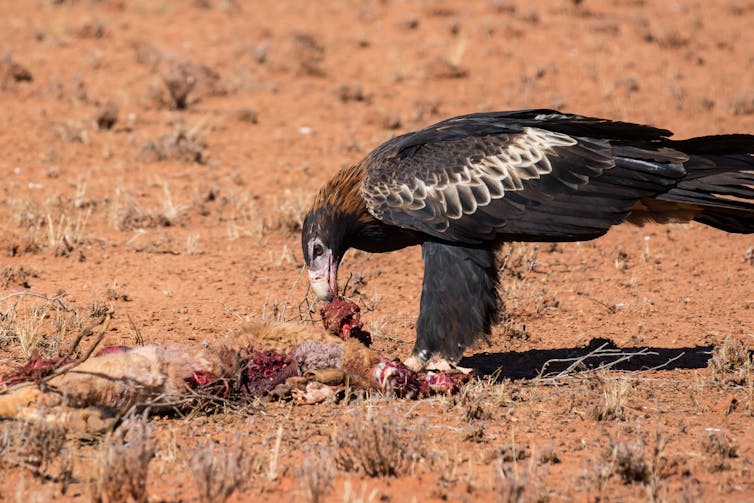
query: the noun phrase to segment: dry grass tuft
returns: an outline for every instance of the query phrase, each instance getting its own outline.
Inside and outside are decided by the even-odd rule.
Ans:
[[[309,191],[285,189],[282,193],[262,197],[252,196],[246,193],[237,193],[229,195],[227,234],[232,239],[237,239],[241,237],[250,237],[256,239],[261,245],[269,232],[282,232],[290,235],[299,233],[303,225],[303,221],[310,204],[313,194]]]
[[[38,422],[19,422],[9,423],[3,428],[0,438],[0,466],[7,467],[22,467],[31,471],[34,476],[63,482],[71,477],[71,458],[63,455],[66,451],[66,431],[58,426],[40,421]]]
[[[651,472],[650,467],[644,456],[644,443],[635,444],[615,443],[611,447],[611,454],[613,461],[614,473],[619,476],[624,484],[639,483],[646,483],[649,481]]]
[[[18,313],[17,311],[17,304],[11,304],[8,308],[3,311],[0,311],[0,349],[13,344],[17,341],[16,327]]]
[[[544,446],[538,451],[537,456],[539,463],[544,464],[559,464],[561,461],[556,451],[553,443],[549,443]]]
[[[626,420],[626,405],[629,397],[629,393],[633,386],[631,381],[623,379],[600,378],[601,394],[600,402],[593,407],[590,412],[590,416],[597,421],[622,420]]]
[[[529,463],[504,463],[502,460],[498,461],[497,468],[495,488],[496,501],[500,503],[517,503],[527,501],[543,503],[549,500],[545,478],[532,459]]]
[[[137,503],[148,501],[147,489],[149,464],[155,453],[154,447],[150,446],[150,430],[144,419],[133,418],[126,421],[105,440],[100,449],[99,456],[99,471],[94,490],[93,501],[100,503],[113,503],[131,500]]]
[[[54,297],[46,297],[28,292],[18,292],[12,295],[18,296],[19,300],[9,304],[5,310],[0,312],[0,347],[15,345],[20,346],[22,354],[27,359],[33,355],[43,358],[59,358],[67,351],[66,339],[71,335],[82,330],[87,322],[85,318],[64,301],[64,294]],[[36,302],[40,297],[45,299],[45,302]]]
[[[167,63],[161,72],[161,77],[168,95],[154,90],[154,98],[161,105],[174,110],[185,110],[192,104],[200,100],[202,95],[222,94],[220,87],[220,75],[213,69],[203,64],[199,64],[188,61],[173,61]]]
[[[69,121],[58,123],[53,126],[51,131],[54,137],[58,138],[66,142],[72,143],[89,144],[89,134],[85,125],[79,121],[69,120]]]
[[[337,466],[347,472],[359,472],[371,477],[396,477],[411,474],[417,461],[426,456],[418,432],[411,430],[396,419],[394,414],[382,409],[378,411],[358,411],[344,421],[342,428],[331,435],[331,442],[335,450],[334,458]]]
[[[108,221],[114,229],[126,231],[160,227],[169,227],[175,225],[192,206],[188,204],[175,204],[170,190],[167,183],[163,182],[162,186],[164,196],[161,201],[161,207],[152,209],[145,209],[129,194],[120,190],[116,190],[115,197],[111,200]],[[121,202],[121,198],[126,200],[125,206]]]
[[[9,199],[14,219],[18,226],[26,231],[25,242],[22,247],[24,252],[33,252],[48,248],[52,250],[55,256],[67,257],[85,241],[84,234],[89,218],[93,211],[94,202],[86,199],[86,188],[80,184],[73,198],[60,196],[49,199],[42,204],[26,199],[19,200]]]
[[[323,77],[327,74],[324,66],[325,54],[325,48],[312,34],[301,32],[293,34],[293,59],[297,67],[296,72],[302,75],[316,77]]]
[[[489,379],[473,381],[462,388],[460,393],[452,398],[451,403],[460,408],[464,422],[471,425],[493,419],[494,411],[500,407],[502,399],[498,396],[496,400],[492,393],[499,393],[503,392],[499,388],[503,385],[498,385]]]
[[[712,371],[712,379],[714,383],[721,385],[744,385],[752,379],[752,372],[754,372],[754,363],[751,352],[747,348],[742,340],[727,336],[722,345],[713,349],[712,357],[708,363]]]
[[[30,358],[40,344],[42,337],[42,324],[45,318],[48,316],[49,306],[45,305],[34,305],[25,313],[25,315],[16,326],[15,334],[25,357]]]
[[[312,503],[319,503],[325,500],[326,496],[332,491],[333,473],[332,457],[330,452],[325,447],[319,446],[309,451],[297,473],[304,496],[305,501]]]
[[[39,277],[37,272],[22,265],[16,266],[5,266],[0,273],[0,288],[7,288],[12,285],[16,285],[26,289],[31,288],[29,281],[30,279]]]
[[[198,80],[195,74],[195,68],[188,62],[170,64],[163,72],[161,76],[169,96],[168,100],[159,100],[166,102],[171,109],[178,110],[184,110],[188,107],[189,101],[189,96],[196,85]]]
[[[32,73],[23,65],[16,61],[12,53],[7,53],[4,57],[0,58],[0,90],[5,90],[10,88],[21,82],[29,82],[33,81]]]
[[[533,271],[539,264],[538,256],[540,248],[539,244],[521,243],[510,243],[502,253],[500,267],[501,275],[511,278],[521,280],[525,278],[527,274]]]
[[[738,457],[737,448],[729,438],[722,431],[717,430],[707,432],[707,435],[702,438],[701,443],[702,452],[704,456],[708,470],[713,473],[730,469],[729,459]]]
[[[623,250],[619,250],[616,255],[614,259],[614,265],[618,270],[622,271],[626,271],[630,266],[630,257],[628,253]]]
[[[282,196],[273,195],[271,199],[267,204],[268,211],[264,219],[264,223],[265,229],[273,231],[278,230],[283,230],[292,234],[299,233],[303,226],[303,222],[306,212],[310,205],[311,193],[303,191],[294,191],[287,189],[282,192]]]
[[[181,121],[176,121],[171,132],[161,135],[156,138],[143,143],[140,149],[139,156],[144,162],[173,160],[190,163],[205,164],[208,159],[206,152],[207,146],[205,127],[201,125],[189,126]]]
[[[203,503],[220,503],[225,501],[245,484],[249,478],[252,466],[256,457],[253,453],[247,451],[240,439],[236,438],[233,442],[222,445],[206,445],[195,449],[188,463],[197,491],[199,501]]]
[[[41,340],[42,324],[47,314],[49,307],[45,305],[35,305],[28,307],[20,313],[18,303],[14,303],[9,306],[7,310],[0,315],[0,347],[16,344],[20,345],[23,355],[27,358],[31,356],[32,352],[36,350]]]
[[[609,447],[602,453],[602,462],[595,465],[594,474],[600,494],[606,494],[607,481],[614,476],[618,476],[623,484],[640,484],[644,486],[650,501],[660,501],[664,480],[677,473],[680,463],[679,458],[668,456],[665,451],[667,444],[665,437],[659,432],[655,432],[651,447],[648,451],[647,444],[643,439],[636,443],[611,442]]]

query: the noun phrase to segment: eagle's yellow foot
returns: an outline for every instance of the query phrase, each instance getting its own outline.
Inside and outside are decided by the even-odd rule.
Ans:
[[[404,365],[411,370],[415,372],[421,372],[427,366],[427,361],[414,355],[412,355],[404,361]]]
[[[474,370],[472,368],[462,367],[455,363],[443,358],[434,359],[427,363],[425,370],[429,371],[458,372],[467,375],[471,374]]]
[[[474,369],[459,366],[459,365],[444,358],[435,358],[429,361],[424,360],[416,355],[411,355],[403,364],[414,372],[429,371],[458,372],[467,375],[472,373]]]

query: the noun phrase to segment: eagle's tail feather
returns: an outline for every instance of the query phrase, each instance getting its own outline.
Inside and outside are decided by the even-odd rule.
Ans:
[[[676,186],[667,192],[656,197],[655,200],[675,204],[667,205],[660,205],[664,211],[685,210],[691,219],[728,232],[739,233],[754,233],[754,135],[721,135],[694,138],[673,142],[673,147],[687,154],[689,158],[684,164],[687,174]],[[653,206],[651,201],[643,201],[649,207]]]

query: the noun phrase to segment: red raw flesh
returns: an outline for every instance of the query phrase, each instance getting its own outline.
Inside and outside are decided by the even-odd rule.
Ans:
[[[217,374],[207,371],[194,371],[190,379],[199,386],[205,386],[209,384],[218,378]]]
[[[375,388],[384,393],[392,393],[401,398],[414,398],[439,394],[446,395],[453,395],[460,391],[460,386],[469,380],[470,376],[462,373],[452,374],[439,371],[430,371],[426,373],[416,373],[406,367],[399,360],[383,360],[374,367],[371,374]]]
[[[325,328],[331,333],[340,337],[345,340],[353,337],[357,339],[367,346],[371,345],[371,334],[367,331],[363,330],[363,323],[360,319],[360,307],[355,303],[342,297],[338,296],[321,309],[321,314]]]
[[[118,346],[108,346],[104,347],[96,352],[92,357],[98,357],[110,354],[125,352],[129,352],[132,348],[125,346],[120,345]]]
[[[460,373],[450,374],[440,371],[431,371],[420,377],[421,383],[420,391],[422,395],[439,394],[452,395],[460,391],[460,386],[466,383],[470,379],[469,375]]]
[[[377,389],[384,393],[391,393],[403,398],[416,398],[420,390],[420,382],[416,373],[411,370],[397,360],[382,360],[372,369],[372,376]]]
[[[249,355],[243,378],[244,379],[243,388],[247,393],[253,396],[261,396],[270,391],[276,386],[291,377],[300,375],[300,370],[297,363],[288,355],[283,355],[272,350],[259,352],[252,351]]]
[[[72,359],[64,359],[59,358],[51,359],[32,357],[26,364],[4,375],[0,376],[0,384],[7,386],[11,386],[25,382],[37,381],[51,374],[56,368],[77,361]]]
[[[231,392],[231,388],[228,380],[208,371],[199,370],[201,371],[194,371],[190,377],[185,379],[185,380],[190,389],[198,390],[197,389],[204,393],[225,398],[229,397]]]

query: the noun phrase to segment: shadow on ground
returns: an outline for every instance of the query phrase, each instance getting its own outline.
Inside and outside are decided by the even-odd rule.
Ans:
[[[656,368],[668,370],[705,368],[711,356],[713,346],[704,346],[673,348],[641,347],[618,347],[612,340],[601,338],[595,338],[583,347],[513,352],[480,353],[464,358],[459,362],[459,366],[473,368],[480,376],[497,375],[497,380],[510,379],[531,379],[541,375],[545,377],[603,367],[611,370],[628,371],[638,371]]]

